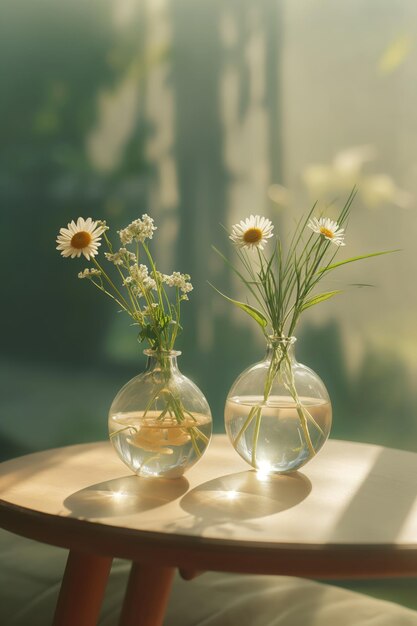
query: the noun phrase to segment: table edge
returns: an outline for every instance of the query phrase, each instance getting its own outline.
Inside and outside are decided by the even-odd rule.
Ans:
[[[229,540],[139,530],[116,526],[110,526],[97,522],[66,517],[59,517],[59,528],[55,522],[58,516],[25,508],[0,499],[0,527],[15,534],[40,542],[73,551],[98,554],[106,556],[187,569],[248,573],[290,575],[317,578],[339,578],[417,576],[417,544],[319,544],[309,543],[305,544],[258,542],[228,539]]]

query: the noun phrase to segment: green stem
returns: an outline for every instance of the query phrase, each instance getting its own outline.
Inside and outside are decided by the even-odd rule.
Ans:
[[[300,421],[301,426],[303,430],[304,436],[311,455],[314,456],[316,453],[316,451],[311,440],[310,432],[309,432],[305,410],[300,401],[297,390],[296,390],[293,372],[290,360],[287,353],[286,358],[289,374],[289,381],[286,383],[284,383],[289,391],[293,399],[296,404],[296,408]],[[314,424],[318,427],[321,433],[323,432],[318,426],[314,419]]]
[[[166,396],[165,405],[156,419],[160,423],[160,427],[164,427],[164,420],[167,413],[171,416],[173,415],[179,427],[186,421],[187,416],[197,423],[195,416],[183,406],[182,401],[178,393],[168,388],[171,372],[169,358],[161,355],[158,359],[163,378],[162,386],[154,393],[145,408],[143,415],[144,418],[158,398]],[[194,451],[199,457],[203,454],[198,445],[197,440],[200,439],[206,446],[209,441],[208,437],[196,426],[184,427],[190,436]]]
[[[312,442],[308,426],[309,419],[317,430],[324,436],[322,429],[307,409],[301,404],[295,385],[294,377],[287,345],[278,349],[273,347],[271,359],[268,369],[264,386],[264,393],[263,402],[253,406],[233,443],[236,447],[241,438],[254,419],[256,420],[254,430],[252,442],[252,465],[256,468],[256,453],[262,417],[262,409],[269,399],[275,377],[280,373],[282,378],[282,382],[288,390],[295,403],[303,434],[311,456],[315,455],[316,451]]]
[[[255,425],[253,437],[252,451],[252,455],[251,462],[253,467],[255,468],[257,467],[256,462],[256,454],[260,428],[262,416],[261,412],[263,407],[259,406],[257,408],[257,412]]]
[[[201,453],[199,448],[197,444],[195,435],[192,428],[191,430],[190,428],[189,432],[193,448],[197,456],[201,456]]]
[[[111,439],[120,433],[125,431],[126,430],[132,430],[137,433],[138,432],[137,428],[131,425],[129,425],[125,427],[117,430],[110,434],[109,437]]]
[[[254,405],[251,409],[243,425],[235,439],[233,443],[235,447],[236,447],[242,436],[249,426],[252,421],[253,418],[256,410],[257,410],[259,405]]]
[[[122,294],[114,284],[113,282],[105,271],[93,256],[92,260],[96,267],[101,273],[104,277],[108,283],[117,295],[120,300],[124,302],[124,307],[126,311],[130,310],[129,304]]]

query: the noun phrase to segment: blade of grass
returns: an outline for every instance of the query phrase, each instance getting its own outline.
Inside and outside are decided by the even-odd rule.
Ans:
[[[361,260],[379,256],[393,253],[401,251],[401,249],[395,249],[391,250],[371,253],[354,257],[326,266],[317,270],[316,274],[321,274],[334,269],[341,266],[355,262]]]

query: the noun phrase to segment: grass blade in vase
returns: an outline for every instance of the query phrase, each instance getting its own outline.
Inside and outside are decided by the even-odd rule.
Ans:
[[[179,476],[201,457],[209,442],[211,434],[211,414],[207,401],[201,391],[187,378],[180,373],[177,364],[176,340],[181,330],[181,306],[193,288],[188,274],[177,273],[163,274],[156,267],[149,245],[156,229],[152,219],[146,214],[118,232],[121,247],[115,250],[108,234],[106,222],[80,218],[61,229],[57,239],[57,248],[64,257],[85,257],[92,264],[78,274],[79,278],[87,280],[117,304],[119,309],[127,314],[138,329],[138,341],[148,346],[144,352],[148,358],[146,370],[126,384],[115,397],[109,412],[110,438],[122,459],[134,472],[144,476]],[[102,242],[107,249],[104,253],[104,262],[97,258]]]
[[[313,457],[326,440],[331,427],[331,403],[323,383],[315,373],[295,361],[293,354],[294,333],[301,316],[307,310],[340,294],[343,290],[319,291],[319,285],[323,279],[342,266],[393,251],[370,253],[336,262],[335,257],[345,246],[345,228],[355,194],[353,189],[336,220],[315,215],[316,205],[298,222],[286,250],[279,235],[274,237],[274,226],[268,218],[253,215],[233,226],[229,235],[236,252],[238,264],[234,264],[216,248],[213,248],[238,277],[247,290],[248,300],[244,302],[233,299],[217,290],[222,296],[248,314],[258,325],[267,341],[268,351],[265,360],[248,369],[236,380],[229,393],[225,411],[226,429],[236,450],[255,468],[266,468],[270,471],[282,472],[296,469]]]

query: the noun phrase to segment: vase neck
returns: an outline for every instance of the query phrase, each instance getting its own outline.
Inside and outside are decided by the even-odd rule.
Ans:
[[[295,360],[294,349],[294,345],[296,341],[296,337],[288,337],[284,338],[275,336],[268,336],[266,358],[269,359],[275,358],[279,358],[283,357],[288,359],[292,362],[296,361]]]
[[[177,357],[182,354],[180,353],[182,352],[173,350],[169,351],[160,350],[162,351],[147,349],[143,351],[147,358],[146,371],[159,370],[171,373],[174,373],[178,371]]]

